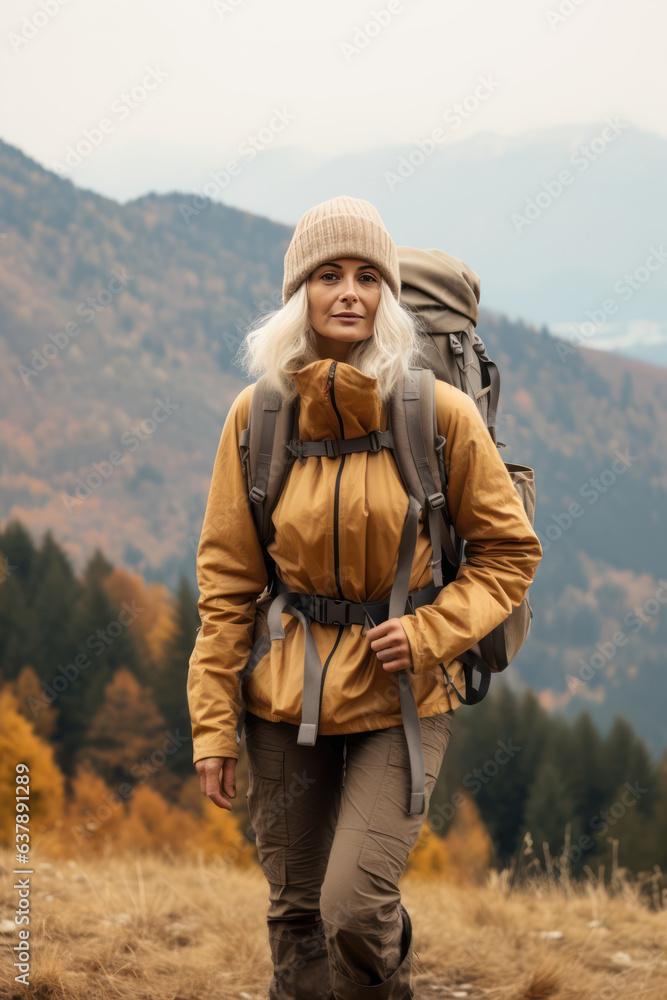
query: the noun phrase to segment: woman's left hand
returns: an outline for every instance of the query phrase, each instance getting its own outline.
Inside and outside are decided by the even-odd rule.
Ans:
[[[398,618],[393,618],[381,623],[374,628],[362,631],[370,646],[376,654],[386,672],[394,672],[412,667],[412,659],[411,650],[407,636]]]

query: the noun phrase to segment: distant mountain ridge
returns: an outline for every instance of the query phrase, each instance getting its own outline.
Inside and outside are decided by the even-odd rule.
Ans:
[[[585,124],[575,123],[509,135],[487,132],[462,140],[455,129],[446,130],[446,140],[423,156],[426,134],[415,134],[415,142],[326,157],[288,146],[266,148],[216,189],[210,178],[230,159],[224,145],[184,149],[174,145],[137,142],[89,157],[74,175],[74,181],[124,201],[150,192],[202,191],[207,183],[214,199],[293,226],[308,206],[343,192],[368,199],[378,207],[396,243],[446,249],[467,261],[483,278],[486,305],[568,336],[611,296],[616,283],[643,266],[652,246],[661,246],[667,235],[667,201],[662,193],[667,169],[667,140],[615,115]],[[635,294],[597,327],[589,343],[667,367],[667,267],[662,267],[639,284]],[[411,171],[396,184],[387,182],[403,160]],[[525,216],[528,222],[517,231],[516,216]],[[567,184],[558,181],[564,170],[570,174]]]
[[[188,194],[150,195],[123,206],[61,180],[8,145],[0,145],[0,372],[0,507],[3,519],[18,517],[37,535],[51,527],[79,568],[99,544],[112,560],[174,587],[182,570],[194,581],[195,552],[217,443],[229,404],[246,382],[233,362],[245,329],[258,313],[279,305],[283,258],[291,233],[288,227],[223,205],[207,204],[188,225],[181,209]],[[514,683],[529,681],[549,705],[571,711],[585,702],[602,723],[621,710],[638,725],[655,751],[665,743],[660,701],[649,695],[663,683],[667,614],[655,613],[585,682],[579,674],[631,613],[655,597],[665,572],[664,547],[667,488],[667,377],[663,369],[583,347],[562,352],[562,343],[541,328],[488,311],[482,272],[482,308],[478,330],[503,377],[497,436],[508,444],[502,458],[534,466],[537,485],[536,528],[546,550],[530,595],[536,613],[529,645],[507,677]]]

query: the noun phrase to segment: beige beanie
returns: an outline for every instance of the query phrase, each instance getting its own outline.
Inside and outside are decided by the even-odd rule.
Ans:
[[[299,286],[319,264],[341,257],[362,258],[379,269],[395,298],[399,299],[401,285],[397,250],[376,208],[367,201],[347,196],[340,196],[317,205],[305,213],[298,222],[284,259],[283,305],[287,302]]]

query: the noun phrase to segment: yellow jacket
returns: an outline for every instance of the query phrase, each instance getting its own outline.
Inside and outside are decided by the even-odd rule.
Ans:
[[[441,590],[435,602],[400,618],[413,654],[412,685],[421,718],[459,707],[457,693],[448,694],[440,664],[445,663],[458,691],[466,697],[462,666],[456,658],[503,621],[525,597],[543,550],[475,403],[462,390],[435,380],[437,429],[446,438],[447,504],[458,536],[467,540],[466,558],[455,579]],[[387,600],[391,590],[408,502],[391,450],[360,452],[333,458],[314,456],[295,461],[273,515],[275,536],[269,548],[280,576],[290,590],[324,594],[357,602]],[[252,517],[238,449],[239,434],[246,427],[254,384],[241,390],[228,412],[218,447],[197,557],[201,625],[190,660],[187,690],[193,731],[194,761],[210,756],[239,757],[235,726],[242,706],[237,678],[252,650],[257,599],[267,584],[267,572]],[[311,630],[325,671],[319,729],[325,735],[384,728],[402,723],[396,676],[386,672],[357,625],[329,625],[311,622]],[[322,358],[303,367],[295,376],[301,400],[298,435],[304,440],[349,439],[387,428],[387,410],[380,399],[376,379],[341,361],[335,369],[335,400],[343,426],[324,389],[332,360]],[[300,724],[305,632],[296,618],[284,613],[285,640],[276,640],[254,669],[245,690],[247,710],[267,720]],[[425,524],[420,525],[409,590],[423,589],[432,579],[430,544]]]

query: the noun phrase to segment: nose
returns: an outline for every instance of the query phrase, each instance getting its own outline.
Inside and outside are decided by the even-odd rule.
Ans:
[[[351,275],[342,280],[339,297],[344,300],[352,300],[356,301],[358,298],[354,285],[354,279]]]

